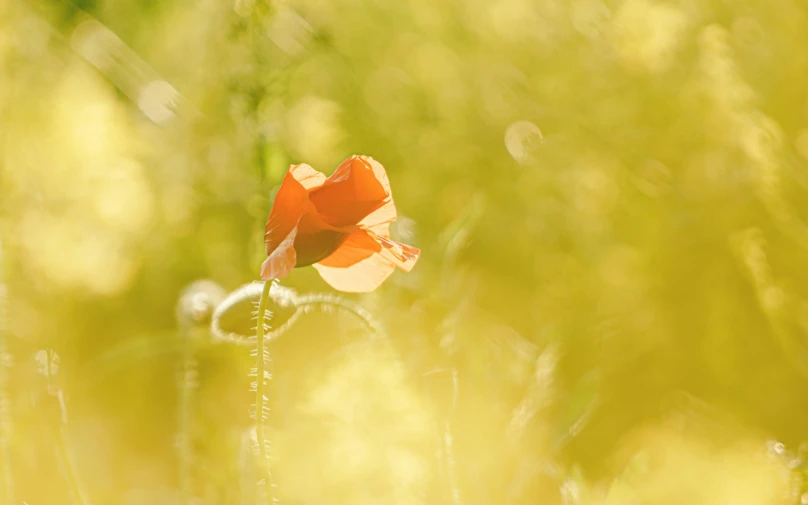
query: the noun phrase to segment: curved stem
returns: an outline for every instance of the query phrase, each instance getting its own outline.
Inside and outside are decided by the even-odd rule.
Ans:
[[[255,404],[256,436],[260,466],[266,491],[266,501],[270,504],[274,503],[272,492],[272,484],[264,422],[264,415],[267,399],[265,395],[266,378],[265,339],[265,324],[268,300],[272,281],[265,281],[259,301],[256,329],[256,400]]]
[[[343,309],[359,318],[368,328],[373,333],[373,337],[386,338],[386,334],[384,329],[381,324],[376,321],[368,311],[361,306],[335,295],[322,293],[313,293],[296,297],[295,305],[302,308],[318,306],[328,307],[331,306]]]

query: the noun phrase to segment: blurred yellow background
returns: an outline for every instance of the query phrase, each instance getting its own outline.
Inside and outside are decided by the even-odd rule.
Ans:
[[[252,438],[249,346],[215,340],[208,330],[212,308],[225,294],[258,278],[265,219],[288,164],[305,162],[328,174],[351,153],[374,156],[388,171],[400,216],[393,235],[424,250],[412,274],[397,273],[375,293],[338,299],[311,268],[298,269],[281,283],[313,304],[274,307],[273,327],[285,328],[272,343],[268,425],[275,496],[281,504],[751,504],[808,503],[803,479],[808,433],[808,203],[808,5],[798,0],[468,0],[107,1],[0,0],[0,306],[0,491],[0,504],[263,504]],[[228,318],[229,331],[250,331],[249,299]]]

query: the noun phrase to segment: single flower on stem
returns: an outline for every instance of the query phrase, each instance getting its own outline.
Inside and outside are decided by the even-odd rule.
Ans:
[[[369,156],[355,156],[346,159],[329,178],[307,164],[293,165],[288,169],[271,209],[265,231],[266,259],[261,266],[261,279],[266,281],[285,277],[296,267],[313,265],[327,283],[336,289],[347,292],[367,292],[375,290],[397,267],[407,272],[412,269],[420,254],[420,249],[390,240],[389,226],[397,217],[388,179],[383,166]]]

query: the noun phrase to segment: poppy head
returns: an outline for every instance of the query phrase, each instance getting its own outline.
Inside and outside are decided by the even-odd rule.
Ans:
[[[265,231],[266,259],[261,266],[261,279],[266,280],[282,278],[290,273],[292,268],[313,265],[327,283],[336,289],[348,292],[366,292],[374,290],[397,268],[410,272],[420,254],[420,250],[391,240],[389,232],[390,223],[396,220],[397,214],[392,198],[389,182],[383,166],[368,156],[351,156],[340,165],[329,178],[305,164],[291,166],[285,175],[270,212]]]

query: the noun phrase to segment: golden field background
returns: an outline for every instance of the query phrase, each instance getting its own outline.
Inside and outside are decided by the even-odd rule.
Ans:
[[[273,327],[287,328],[269,345],[272,358],[268,422],[275,496],[281,504],[592,504],[795,504],[808,502],[803,482],[808,406],[808,20],[808,6],[797,0],[468,0],[107,1],[0,0],[0,256],[3,266],[0,386],[0,499],[9,504],[260,504],[251,442],[250,346],[214,340],[208,330],[211,309],[225,294],[257,279],[263,255],[262,234],[274,192],[289,164],[305,162],[328,174],[350,154],[370,154],[387,167],[400,215],[396,237],[424,252],[412,274],[397,273],[375,294],[337,298],[312,269],[299,269],[281,283],[317,304],[274,307]],[[249,331],[249,299],[221,323],[232,331]]]

